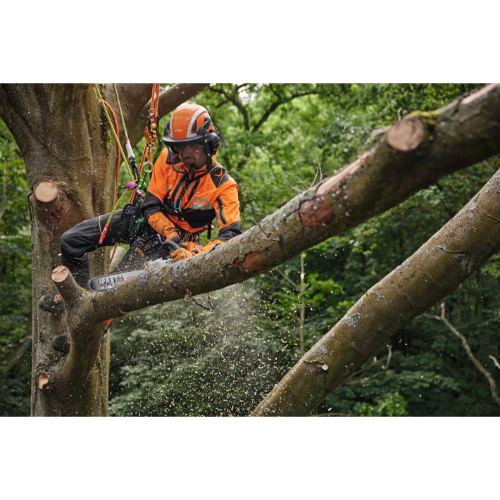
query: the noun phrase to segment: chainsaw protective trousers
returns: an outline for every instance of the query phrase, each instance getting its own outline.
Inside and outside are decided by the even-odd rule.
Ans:
[[[155,231],[145,222],[140,227],[139,232],[130,230],[131,226],[136,227],[136,221],[132,221],[125,212],[127,208],[117,211],[112,217],[108,231],[101,246],[98,241],[110,215],[108,214],[83,221],[64,233],[61,238],[61,246],[62,264],[69,268],[79,286],[86,288],[90,277],[90,263],[87,253],[102,247],[114,245],[116,243],[130,243],[138,236],[146,238],[156,235]]]

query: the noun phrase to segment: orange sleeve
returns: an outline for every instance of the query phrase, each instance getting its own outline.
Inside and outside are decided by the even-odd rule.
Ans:
[[[164,149],[154,164],[152,176],[145,198],[143,205],[143,212],[149,224],[160,234],[166,237],[171,232],[177,230],[174,224],[162,213],[162,201],[167,194],[168,154],[168,149]]]
[[[223,185],[220,193],[217,193],[215,208],[219,230],[227,227],[235,223],[241,223],[239,208],[238,190],[238,186],[235,181],[228,181]]]
[[[152,226],[155,231],[164,236],[166,236],[173,231],[178,231],[172,222],[163,214],[163,213],[159,212],[152,215],[148,218],[148,223]]]

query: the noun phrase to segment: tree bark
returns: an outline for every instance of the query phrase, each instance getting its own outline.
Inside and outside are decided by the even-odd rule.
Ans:
[[[42,295],[59,293],[51,278],[52,269],[60,264],[60,238],[63,232],[82,221],[111,211],[114,197],[114,176],[116,161],[116,148],[92,84],[48,85],[27,84],[23,85],[0,85],[0,114],[13,134],[24,159],[30,191],[29,197],[32,227],[33,271],[33,312],[32,415],[107,415],[108,400],[109,339],[104,337],[104,327],[98,322],[88,321],[84,327],[74,328],[71,315],[54,316],[38,309],[37,305]],[[141,138],[143,125],[134,123],[148,105],[151,94],[151,84],[119,85],[120,99],[128,129],[140,131],[132,139],[132,145]],[[199,91],[200,85],[181,84],[162,94],[160,112],[169,112],[181,103],[184,96],[190,97]],[[101,249],[91,254],[91,268],[94,276],[107,272],[108,263],[105,250]],[[69,356],[55,352],[51,346],[54,337],[71,332],[72,340]],[[115,95],[111,85],[101,85],[106,100],[117,110]],[[68,299],[67,283],[73,280],[71,276],[60,285]],[[78,288],[77,298],[83,291]]]
[[[449,222],[423,245],[420,249],[364,294],[337,324],[303,357],[254,410],[252,416],[267,416],[306,415],[313,411],[325,397],[349,377],[385,343],[408,322],[447,295],[500,249],[500,169],[477,195]]]

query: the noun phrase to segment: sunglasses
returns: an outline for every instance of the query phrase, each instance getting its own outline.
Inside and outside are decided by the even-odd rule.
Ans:
[[[176,145],[175,148],[181,153],[183,153],[189,151],[198,151],[202,149],[202,146],[198,144],[195,144],[191,145]]]

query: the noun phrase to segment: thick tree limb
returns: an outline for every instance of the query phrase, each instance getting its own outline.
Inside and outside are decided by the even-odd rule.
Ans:
[[[160,98],[158,112],[160,118],[174,110],[178,106],[196,95],[208,85],[207,83],[193,84],[183,83],[181,84],[176,84],[166,90],[160,94]],[[150,104],[152,84],[147,84],[147,99],[142,105],[140,109],[126,120],[130,141],[133,147],[143,136],[143,132],[146,125]],[[130,106],[130,103],[136,103],[137,101],[133,99],[126,98],[124,104],[119,84],[118,89],[122,106]]]
[[[253,412],[253,416],[280,415],[307,415],[332,391],[340,385],[382,345],[408,322],[448,294],[500,249],[500,169],[477,195],[450,221],[414,254],[363,295],[347,313],[293,368],[260,404]]]
[[[68,322],[72,330],[72,339],[70,352],[64,366],[64,376],[60,383],[72,388],[76,388],[85,384],[92,369],[100,349],[103,337],[104,331],[103,327],[85,318],[83,322],[79,320],[78,327],[72,326],[76,315],[69,315]],[[52,272],[52,278],[69,309],[74,308],[78,309],[78,305],[82,298],[90,293],[79,287],[67,267],[63,266],[59,266]],[[84,325],[83,329],[80,325]]]
[[[100,321],[155,304],[182,298],[188,288],[194,296],[240,282],[266,271],[288,260],[329,237],[336,235],[398,204],[420,189],[427,187],[443,176],[482,160],[500,151],[500,85],[491,85],[478,92],[478,98],[469,97],[466,104],[459,100],[429,117],[421,116],[426,133],[419,147],[403,155],[395,151],[384,140],[337,174],[298,196],[261,222],[260,227],[254,227],[210,252],[169,266],[154,274],[146,272],[142,276],[120,284],[115,291],[86,296],[81,305],[87,312],[83,316]]]

